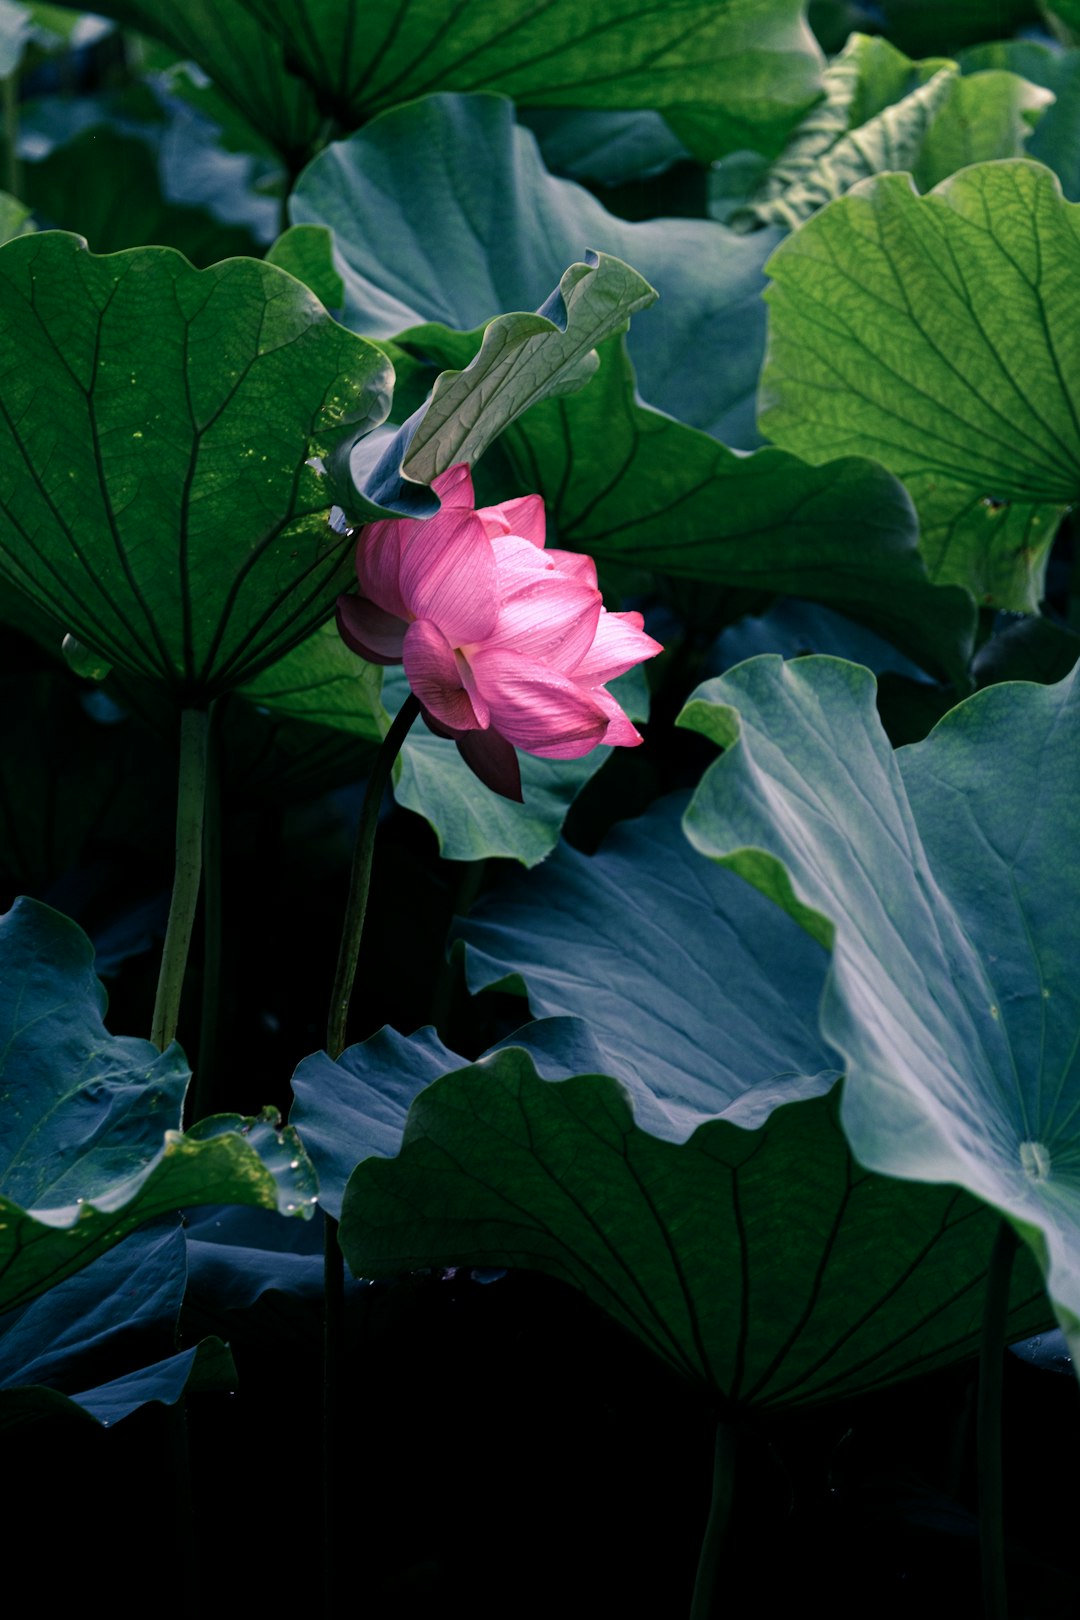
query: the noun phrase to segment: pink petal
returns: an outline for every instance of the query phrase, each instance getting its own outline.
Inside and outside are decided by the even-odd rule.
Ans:
[[[458,463],[437,476],[432,482],[431,487],[438,495],[443,507],[474,509],[475,499],[470,470],[468,463]]]
[[[426,620],[418,620],[409,626],[404,639],[403,658],[405,672],[412,690],[435,719],[455,732],[473,729],[488,724],[487,706],[482,704],[483,718],[479,717],[462,679],[462,667],[465,661],[456,657],[453,648],[436,625]]]
[[[596,699],[609,715],[609,725],[603,739],[605,744],[611,746],[636,746],[642,743],[642,737],[611,693],[602,688],[590,688],[590,695]]]
[[[403,640],[407,627],[405,621],[390,614],[364,598],[342,595],[337,600],[336,616],[339,633],[346,644],[362,658],[377,664],[401,664]]]
[[[572,671],[575,680],[589,687],[599,686],[637,664],[662,652],[662,646],[642,630],[642,617],[638,612],[610,613],[605,611],[600,615],[594,640],[591,647]]]
[[[490,709],[491,724],[508,742],[540,757],[574,758],[589,752],[605,736],[611,716],[591,691],[586,691],[565,675],[508,650],[480,648],[469,655],[478,687]],[[406,641],[406,668],[408,660],[408,645]]]
[[[486,786],[500,795],[519,803],[523,802],[519,761],[513,746],[491,728],[467,732],[456,739],[459,752],[470,768]]]
[[[595,563],[592,558],[585,554],[561,550],[552,549],[547,551],[546,555],[555,562],[560,573],[567,577],[589,584],[592,588],[597,588],[597,572]]]
[[[529,540],[534,546],[543,549],[546,539],[546,520],[543,499],[538,495],[531,495],[506,501],[494,506],[480,509],[477,514],[490,538],[500,534],[509,534]]]
[[[400,589],[399,580],[402,542],[411,520],[384,520],[365,526],[361,531],[356,552],[355,564],[361,595],[388,613],[403,619],[409,616]]]
[[[568,674],[591,648],[602,609],[600,592],[554,573],[544,573],[501,601],[495,629],[482,643],[484,649],[503,647],[555,670]]]
[[[400,590],[411,617],[436,623],[452,647],[483,640],[494,628],[497,616],[497,570],[492,547],[475,512],[446,507],[432,519],[413,522],[401,555]]]

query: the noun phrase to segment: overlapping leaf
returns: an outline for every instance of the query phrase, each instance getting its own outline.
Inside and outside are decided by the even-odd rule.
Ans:
[[[503,441],[523,487],[543,494],[560,542],[604,559],[658,569],[680,577],[806,596],[839,609],[878,629],[926,668],[962,675],[970,650],[975,610],[963,590],[930,586],[916,548],[916,528],[907,495],[896,480],[866,460],[848,456],[819,467],[770,449],[742,458],[707,436],[643,406],[634,398],[633,375],[623,352],[609,347],[599,375],[578,397],[542,404],[509,430]]]
[[[212,1368],[234,1385],[236,1375],[228,1350],[216,1339],[131,1369],[130,1364],[157,1336],[162,1348],[173,1339],[184,1292],[186,1274],[184,1233],[176,1221],[162,1229],[138,1231],[74,1276],[27,1305],[0,1318],[0,1430],[60,1412],[90,1416],[107,1425],[120,1420],[151,1399],[174,1405],[192,1380],[204,1380]],[[103,1372],[126,1362],[129,1369],[106,1379]]]
[[[857,666],[820,658],[790,662],[757,658],[698,690],[682,719],[727,749],[705,776],[687,816],[687,832],[698,848],[739,872],[824,941],[834,940],[834,960],[822,1012],[822,1031],[846,1060],[843,1125],[860,1164],[915,1181],[956,1183],[1008,1215],[1036,1251],[1063,1324],[1072,1331],[1080,1317],[1080,994],[1072,968],[1072,943],[1080,874],[1074,766],[1080,743],[1076,672],[1054,687],[1009,683],[978,693],[950,713],[924,742],[893,754],[875,716],[872,676]]]
[[[223,688],[251,678],[324,621],[349,574],[349,543],[328,526],[326,483],[308,463],[352,422],[378,422],[387,409],[391,373],[379,351],[335,325],[304,288],[275,268],[241,258],[196,272],[176,252],[148,247],[98,259],[76,237],[50,233],[11,242],[0,252],[0,323],[6,345],[0,388],[0,438],[6,471],[0,483],[0,569],[83,642],[120,668],[164,682],[187,703],[205,702]]]
[[[564,267],[591,248],[625,260],[662,291],[661,303],[634,327],[630,345],[646,399],[663,410],[739,444],[754,443],[752,401],[763,349],[762,266],[778,235],[766,232],[747,239],[705,220],[669,220],[630,224],[615,217],[579,186],[546,173],[531,134],[515,125],[512,105],[498,97],[439,95],[389,114],[346,142],[331,146],[306,169],[289,202],[294,222],[332,227],[345,289],[345,324],[372,337],[391,338],[424,322],[470,332],[502,310],[532,310],[545,300]]]
[[[782,913],[728,873],[708,870],[678,831],[682,798],[657,806],[642,822],[620,828],[591,860],[562,849],[542,876],[521,876],[463,925],[473,985],[522,976],[537,1011],[588,1012],[589,1024],[561,1016],[524,1028],[475,1065],[424,1085],[453,1060],[428,1032],[407,1042],[388,1032],[350,1051],[339,1068],[313,1058],[297,1074],[298,1096],[330,1151],[329,1174],[340,1183],[342,1146],[367,1158],[348,1183],[342,1210],[342,1244],[354,1270],[367,1275],[431,1264],[537,1266],[583,1289],[707,1395],[779,1405],[853,1393],[962,1355],[975,1345],[995,1217],[952,1188],[914,1189],[856,1168],[836,1124],[830,1052],[816,1027],[828,957]],[[1030,1264],[1016,1283],[1014,1327],[1046,1320],[1047,1308]],[[401,1153],[389,1158],[411,1099]]]
[[[404,0],[394,8],[375,12],[358,0],[247,0],[246,7],[281,43],[287,59],[313,88],[320,106],[346,128],[355,128],[379,111],[436,90],[499,90],[525,105],[658,108],[687,143],[705,159],[739,146],[775,151],[793,122],[817,97],[820,54],[796,0],[670,0],[660,8],[640,0],[605,0],[585,11],[571,0],[548,0],[543,6],[525,10],[500,0],[473,0],[466,8],[449,0]]]
[[[867,182],[808,221],[773,257],[769,351],[762,383],[761,426],[777,443],[819,462],[852,450],[875,457],[904,479],[920,514],[922,549],[932,580],[964,584],[981,601],[1024,611],[1035,611],[1041,598],[1046,557],[1062,514],[1080,493],[1080,434],[1076,383],[1080,344],[1072,309],[1072,290],[1080,265],[1080,224],[1050,171],[1025,160],[967,168],[919,199],[906,176],[886,176]]]
[[[962,79],[957,63],[935,59],[915,64],[883,40],[856,34],[823,75],[827,101],[808,115],[777,162],[766,170],[753,195],[740,205],[724,207],[724,166],[714,178],[712,213],[747,228],[770,223],[794,228],[817,209],[868,176],[890,170],[910,171],[923,192],[960,168],[975,162],[1025,155],[1025,144],[1053,94],[1009,71],[989,70]]]
[[[521,804],[494,794],[480,784],[451,742],[416,724],[405,741],[394,775],[395,800],[428,820],[436,834],[443,857],[457,861],[509,856],[530,867],[545,859],[555,845],[572,802],[613,751],[602,745],[576,760],[552,760],[519,753],[523,798]],[[640,666],[608,684],[608,689],[620,702],[631,719],[641,724],[648,716],[648,687]],[[390,713],[397,712],[409,690],[402,670],[387,670],[382,697]]]
[[[148,1041],[108,1035],[102,1022],[105,994],[93,974],[91,945],[75,924],[35,901],[21,900],[0,921],[0,1050],[0,1309],[13,1309],[75,1273],[147,1220],[189,1204],[239,1202],[305,1215],[312,1211],[314,1188],[310,1168],[294,1136],[275,1130],[276,1117],[217,1116],[183,1136],[177,1128],[189,1071],[178,1046],[160,1054]]]

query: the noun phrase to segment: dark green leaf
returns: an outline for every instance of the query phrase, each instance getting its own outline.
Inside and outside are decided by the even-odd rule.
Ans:
[[[952,1188],[913,1189],[857,1169],[847,1152],[830,1097],[778,1107],[757,1132],[719,1121],[704,1124],[682,1144],[656,1139],[635,1123],[628,1095],[614,1079],[591,1075],[553,1083],[540,1080],[527,1053],[510,1049],[435,1082],[413,1102],[398,1159],[369,1158],[351,1177],[344,1199],[340,1239],[351,1268],[365,1276],[435,1265],[523,1266],[543,1270],[580,1288],[714,1403],[724,1397],[769,1407],[805,1403],[870,1389],[968,1353],[978,1341],[983,1277],[995,1219]],[[1046,1308],[1029,1262],[1016,1280],[1011,1331],[1045,1320]]]
[[[15,241],[0,250],[0,318],[10,362],[0,384],[0,437],[9,470],[1,490],[0,565],[17,585],[87,645],[122,670],[163,681],[187,704],[203,703],[223,688],[252,678],[316,628],[349,578],[349,543],[327,525],[330,493],[307,459],[325,452],[350,423],[381,421],[388,403],[389,371],[379,352],[334,324],[306,290],[274,267],[241,258],[198,272],[171,250],[148,248],[97,258],[75,237],[52,233]]]
[[[741,458],[711,438],[641,405],[634,398],[633,373],[623,352],[609,346],[598,378],[580,396],[539,406],[503,439],[523,487],[543,494],[560,543],[608,560],[730,586],[796,594],[826,603],[868,624],[909,653],[923,667],[963,677],[974,627],[974,607],[964,591],[931,587],[915,548],[915,522],[903,488],[879,466],[850,457],[817,467],[771,449]]]

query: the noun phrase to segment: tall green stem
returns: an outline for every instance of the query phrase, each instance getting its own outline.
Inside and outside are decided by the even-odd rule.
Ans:
[[[984,1620],[1007,1620],[1008,1607],[1003,1519],[1002,1446],[1001,1418],[1004,1352],[1012,1266],[1019,1239],[1009,1222],[1003,1218],[997,1229],[987,1276],[981,1339],[977,1412],[978,1508]]]
[[[207,710],[184,710],[181,716],[176,835],[176,859],[171,903],[159,975],[151,1035],[151,1040],[163,1051],[175,1037],[187,960],[198,899],[202,858],[202,835],[206,784],[208,717]]]
[[[19,121],[19,79],[16,71],[0,80],[0,97],[2,105],[4,152],[3,187],[11,196],[20,197],[22,180],[21,165],[18,155]]]
[[[338,1238],[338,1222],[326,1214],[324,1238],[324,1371],[323,1402],[324,1612],[329,1619],[341,1613],[345,1594],[343,1571],[346,1538],[340,1484],[346,1454],[344,1352],[345,1301],[344,1296],[344,1261]],[[381,744],[367,783],[354,848],[348,897],[328,1017],[326,1050],[335,1062],[345,1048],[348,1017],[368,901],[376,832],[382,800],[394,763],[410,727],[420,712],[419,700],[410,693]]]
[[[708,1620],[713,1615],[719,1568],[733,1496],[735,1451],[735,1431],[732,1424],[720,1421],[716,1427],[711,1503],[702,1543],[689,1620]]]
[[[369,893],[375,837],[382,800],[395,760],[407,733],[420,711],[419,700],[410,693],[381,744],[367,785],[355,842],[346,911],[328,1017],[326,1051],[335,1062],[345,1047],[347,1022]]]
[[[218,1035],[221,1001],[222,897],[221,729],[227,695],[214,703],[211,709],[207,742],[206,786],[202,840],[203,874],[203,947],[201,1008],[197,1068],[191,1098],[191,1116],[188,1123],[204,1118],[213,1113],[217,1104]]]

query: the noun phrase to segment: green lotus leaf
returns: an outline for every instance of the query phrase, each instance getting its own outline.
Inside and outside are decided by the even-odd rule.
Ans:
[[[544,859],[555,846],[571,804],[613,751],[603,744],[580,758],[569,760],[542,759],[519,751],[523,803],[518,803],[494,794],[480,783],[449,740],[437,737],[418,721],[406,739],[394,771],[394,793],[396,801],[428,820],[436,835],[443,858],[465,861],[507,856],[531,867]],[[640,665],[607,685],[633,721],[644,722],[648,715],[648,686]],[[409,692],[403,671],[395,668],[384,672],[383,699],[390,713],[395,713]]]
[[[357,0],[248,0],[247,9],[279,40],[289,62],[313,89],[321,108],[345,128],[355,128],[388,107],[436,91],[498,90],[524,105],[658,109],[692,150],[707,160],[739,146],[774,152],[797,117],[818,98],[821,56],[797,0],[671,0],[660,8],[637,0],[603,0],[587,12],[569,0],[550,0],[540,11],[527,11],[504,0],[473,0],[466,8],[447,0],[406,0],[394,10],[374,11]]]
[[[861,1170],[851,1160],[829,1096],[777,1107],[755,1132],[719,1119],[702,1125],[683,1143],[660,1140],[636,1124],[629,1094],[616,1080],[598,1074],[545,1082],[524,1050],[504,1050],[428,1085],[412,1104],[398,1158],[370,1157],[355,1170],[345,1191],[340,1234],[345,1257],[357,1275],[376,1276],[431,1265],[519,1266],[542,1270],[582,1290],[691,1384],[715,1408],[730,1400],[770,1407],[807,1403],[872,1389],[970,1352],[978,1343],[983,1280],[995,1219],[953,1188],[912,1188]],[[1046,1302],[1029,1261],[1015,1280],[1010,1328],[1020,1334],[1046,1322]]]
[[[754,659],[697,690],[680,719],[727,750],[705,775],[685,820],[695,847],[740,873],[833,949],[833,964],[822,1006],[822,1032],[846,1062],[842,1123],[858,1162],[877,1172],[922,1182],[955,1183],[1007,1216],[1029,1242],[1046,1274],[1048,1291],[1067,1330],[1080,1320],[1080,994],[1072,968],[1074,918],[1080,884],[1080,804],[1075,793],[1074,766],[1080,744],[1080,704],[1076,671],[1054,687],[1011,682],[979,692],[945,716],[926,740],[893,753],[878,722],[870,672],[834,659]]]
[[[512,460],[521,487],[543,494],[560,543],[608,560],[732,587],[795,594],[822,602],[870,625],[928,669],[944,671],[963,681],[974,629],[974,607],[963,590],[931,586],[916,550],[916,528],[907,495],[895,478],[865,459],[848,456],[819,467],[770,448],[741,457],[708,436],[643,406],[635,397],[633,372],[623,351],[611,344],[604,353],[600,374],[581,395],[542,404],[509,430],[500,443]]]
[[[724,165],[720,165],[713,179],[710,212],[745,229],[770,223],[795,228],[812,213],[868,176],[891,170],[911,171],[920,190],[926,190],[961,167],[976,162],[1025,155],[1025,144],[1053,93],[1007,71],[987,71],[962,79],[957,63],[935,59],[915,64],[883,39],[856,34],[823,75],[827,101],[808,116],[777,161],[763,174],[756,193],[745,201],[724,207]]]
[[[93,973],[93,948],[76,925],[44,905],[23,898],[0,921],[0,1051],[0,1310],[13,1309],[77,1272],[146,1221],[190,1204],[236,1202],[310,1216],[314,1202],[314,1175],[294,1133],[278,1131],[273,1110],[253,1119],[218,1115],[182,1135],[177,1127],[190,1070],[176,1044],[160,1054],[147,1040],[110,1036],[103,1026],[104,992]]]
[[[163,682],[183,703],[198,704],[254,676],[317,628],[350,576],[350,543],[326,522],[332,496],[312,462],[356,422],[372,424],[385,417],[392,373],[378,350],[334,324],[307,290],[279,269],[240,258],[198,272],[169,248],[143,248],[98,258],[77,237],[48,233],[9,242],[0,252],[0,321],[9,361],[0,381],[0,436],[5,470],[0,483],[0,571],[83,643],[121,670]]]
[[[1029,140],[1026,155],[1048,166],[1057,174],[1066,197],[1075,203],[1080,197],[1080,50],[1058,48],[1030,39],[1014,39],[976,46],[960,54],[959,61],[963,73],[976,75],[989,71],[1009,72],[1044,88],[1053,95],[1054,100],[1040,118]]]
[[[464,363],[446,359],[442,329],[471,333],[502,311],[538,309],[565,268],[591,248],[632,265],[663,294],[656,308],[634,326],[629,341],[644,397],[653,405],[739,445],[756,442],[752,405],[764,347],[763,264],[780,233],[744,237],[704,219],[669,219],[630,223],[616,217],[580,186],[547,173],[532,134],[515,124],[512,104],[495,96],[437,95],[387,114],[349,139],[330,146],[302,173],[288,207],[296,223],[328,227],[334,232],[335,265],[344,282],[344,321],[351,329],[376,339],[398,338],[442,365]]]
[[[360,659],[343,642],[334,623],[330,622],[242,689],[242,695],[250,702],[277,715],[287,716],[355,734],[360,740],[377,745],[387,726],[381,699],[383,670]]]
[[[849,452],[873,456],[904,480],[920,515],[922,551],[932,580],[964,584],[979,601],[1026,612],[1038,609],[1047,555],[1062,515],[1080,494],[1077,370],[1080,340],[1072,314],[1072,287],[1080,270],[1080,221],[1049,170],[1023,159],[966,168],[921,199],[905,175],[886,175],[864,183],[805,223],[771,258],[769,351],[762,380],[760,424],[773,441],[816,462]]]

